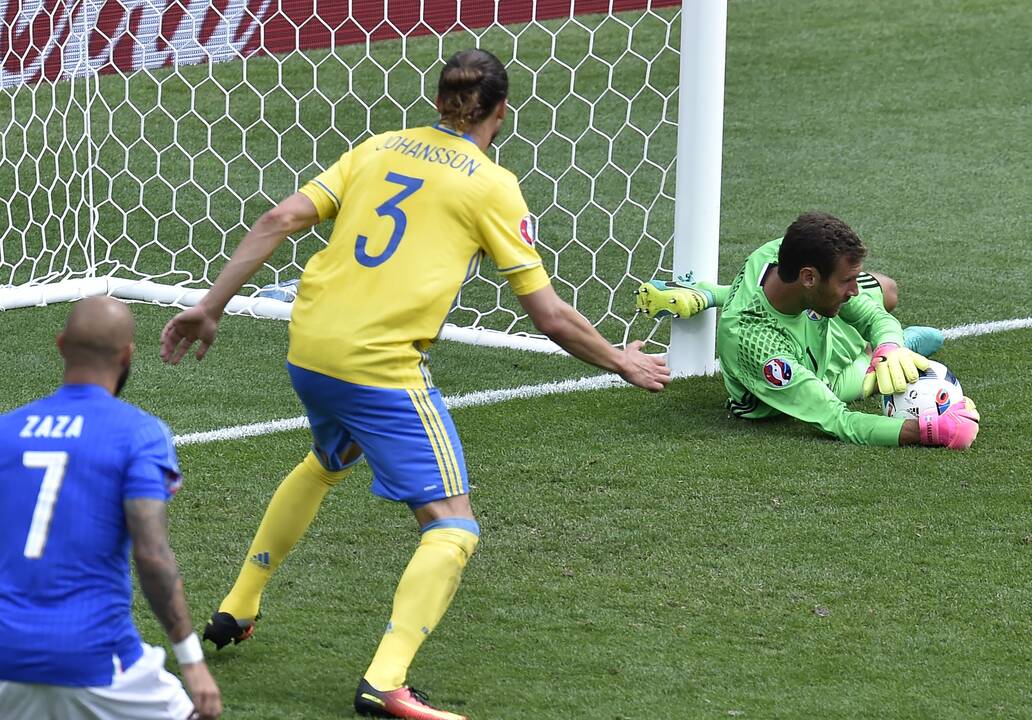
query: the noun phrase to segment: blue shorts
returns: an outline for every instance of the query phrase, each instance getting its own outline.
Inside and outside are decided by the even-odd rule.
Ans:
[[[354,384],[286,363],[295,391],[305,407],[311,426],[314,453],[324,467],[334,472],[344,467],[341,459],[353,441],[360,446],[373,472],[372,492],[389,500],[406,502],[413,508],[438,500],[468,493],[468,478],[462,448],[453,422],[437,389],[402,389],[374,387]]]

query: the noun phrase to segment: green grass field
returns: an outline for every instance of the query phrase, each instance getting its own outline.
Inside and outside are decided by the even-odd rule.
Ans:
[[[1032,328],[950,341],[938,357],[955,371],[984,414],[978,442],[968,452],[850,447],[791,421],[750,424],[728,418],[719,377],[678,380],[661,396],[625,389],[559,395],[456,410],[484,537],[450,611],[418,656],[409,679],[440,704],[479,720],[757,718],[1031,718],[1032,515],[1028,434],[1032,424]],[[901,287],[900,320],[943,327],[1030,316],[1032,166],[1024,147],[1032,132],[1032,74],[1027,72],[1032,18],[1022,0],[822,2],[740,0],[729,7],[720,278],[729,282],[750,250],[781,232],[800,210],[824,208],[852,223],[871,250],[868,267],[895,276]],[[226,717],[318,720],[351,716],[350,699],[387,619],[394,586],[418,539],[409,513],[368,494],[369,470],[363,466],[329,496],[313,527],[269,585],[255,639],[208,657],[225,696]],[[270,495],[309,446],[306,431],[181,447],[186,484],[170,507],[172,537],[198,627],[228,590]],[[138,304],[138,358],[125,397],[164,418],[177,434],[300,415],[285,372],[286,324],[229,317],[206,361],[165,368],[157,359],[157,335],[171,310]],[[571,359],[444,343],[434,350],[434,377],[447,396],[593,374]],[[47,392],[60,378],[52,342],[69,306],[4,312],[5,357],[0,410]],[[136,618],[148,642],[164,638],[140,599]],[[655,50],[667,43],[658,24],[641,42]],[[638,319],[630,336],[645,337],[652,322]]]

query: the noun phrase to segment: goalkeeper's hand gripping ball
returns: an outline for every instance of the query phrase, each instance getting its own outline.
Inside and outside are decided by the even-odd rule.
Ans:
[[[916,381],[921,371],[928,369],[929,363],[927,358],[895,343],[881,343],[875,350],[863,382],[863,397],[870,397],[876,389],[884,396],[904,391],[908,383]]]

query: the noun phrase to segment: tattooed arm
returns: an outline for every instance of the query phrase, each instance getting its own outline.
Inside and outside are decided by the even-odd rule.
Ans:
[[[153,499],[131,499],[124,503],[128,527],[132,542],[133,555],[141,588],[152,610],[173,643],[183,640],[193,631],[185,599],[183,584],[174,555],[168,541],[166,504],[162,501]]]
[[[185,599],[183,584],[175,557],[168,543],[166,504],[161,500],[139,498],[124,501],[124,507],[129,533],[132,540],[133,555],[141,588],[152,610],[173,643],[178,643],[191,635],[193,630]],[[180,665],[184,681],[196,707],[193,718],[217,718],[221,713],[220,693],[203,660]]]

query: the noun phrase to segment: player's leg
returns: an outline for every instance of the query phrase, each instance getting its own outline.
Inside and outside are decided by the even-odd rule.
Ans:
[[[641,285],[634,291],[636,312],[644,314],[651,318],[658,319],[668,316],[684,318],[691,317],[708,308],[721,307],[726,301],[730,286],[724,286],[704,281],[696,281],[690,273],[670,281],[652,280]]]
[[[939,329],[926,326],[909,326],[904,328],[904,344],[912,351],[925,357],[930,357],[941,348],[944,343],[945,337]]]
[[[0,680],[0,718],[48,718],[53,716],[49,709],[49,697],[53,688],[47,686],[6,681]]]
[[[898,286],[895,280],[886,275],[876,272],[862,271],[858,277],[857,281],[861,291],[865,289],[875,291],[880,298],[883,305],[888,312],[893,312],[898,304]]]
[[[858,356],[839,373],[830,377],[828,383],[831,390],[842,401],[848,403],[861,399],[863,395],[863,382],[869,365],[870,359],[866,351],[862,351]]]
[[[863,382],[869,366],[871,350],[866,340],[851,326],[837,318],[833,318],[829,324],[827,341],[831,347],[829,371],[825,380],[835,395],[844,402],[852,402],[863,397]],[[890,312],[898,304],[898,286],[892,278],[884,275],[865,271],[860,273],[857,282],[861,293],[880,303]],[[908,348],[927,357],[941,347],[943,340],[942,333],[934,328],[918,326],[904,327],[904,342]]]
[[[855,328],[837,316],[828,321],[826,341],[828,349],[821,378],[839,399],[847,403],[863,398],[862,386],[870,361],[871,350],[868,342]],[[859,274],[857,282],[860,293],[889,309],[886,299],[885,287],[892,291],[891,302],[895,302],[895,282],[883,275],[864,271]]]
[[[283,480],[272,497],[247,553],[235,584],[204,629],[204,639],[212,641],[220,649],[231,642],[238,643],[250,637],[254,629],[254,621],[258,618],[262,593],[272,575],[294,546],[307,531],[327,492],[349,474],[351,467],[361,459],[360,449],[353,444],[343,460],[351,462],[335,472],[323,467],[314,452],[310,452]]]
[[[143,654],[131,667],[114,675],[111,685],[99,687],[73,688],[64,688],[59,700],[62,704],[62,711],[54,714],[49,717],[101,720],[186,720],[194,711],[193,704],[178,678],[166,670],[164,666],[166,655],[163,649],[143,644]]]
[[[390,620],[372,661],[356,691],[355,706],[360,713],[386,712],[393,717],[456,719],[462,716],[429,707],[426,697],[413,696],[414,691],[406,685],[408,670],[419,648],[445,614],[458,588],[463,571],[479,540],[479,526],[473,517],[467,495],[433,503],[433,512],[440,515],[438,519],[421,524],[420,542],[399,581],[394,597]],[[413,712],[406,712],[405,703],[415,704]]]
[[[861,272],[857,282],[861,292],[867,292],[880,300],[887,311],[892,312],[898,307],[899,296],[898,283],[891,277],[876,272]],[[910,350],[926,357],[930,357],[941,348],[944,342],[944,336],[941,331],[935,328],[924,326],[909,326],[904,329],[904,343]]]
[[[205,629],[204,638],[214,642],[219,649],[231,641],[238,643],[250,637],[259,611],[262,592],[275,570],[298,541],[305,534],[328,491],[341,481],[362,458],[362,452],[333,414],[333,393],[327,390],[339,382],[332,378],[290,367],[292,382],[307,411],[313,433],[313,449],[283,480],[271,499],[234,585]]]
[[[406,685],[408,669],[422,643],[443,617],[459,585],[465,567],[479,540],[479,527],[474,516],[468,494],[468,481],[462,449],[453,423],[437,390],[408,390],[406,401],[393,407],[392,437],[386,437],[374,427],[355,428],[355,435],[365,449],[374,474],[373,492],[390,499],[408,502],[420,527],[420,541],[399,582],[393,600],[390,620],[373,659],[356,692],[355,707],[361,714],[384,714],[389,717],[454,720],[462,716],[432,708],[424,698]]]

